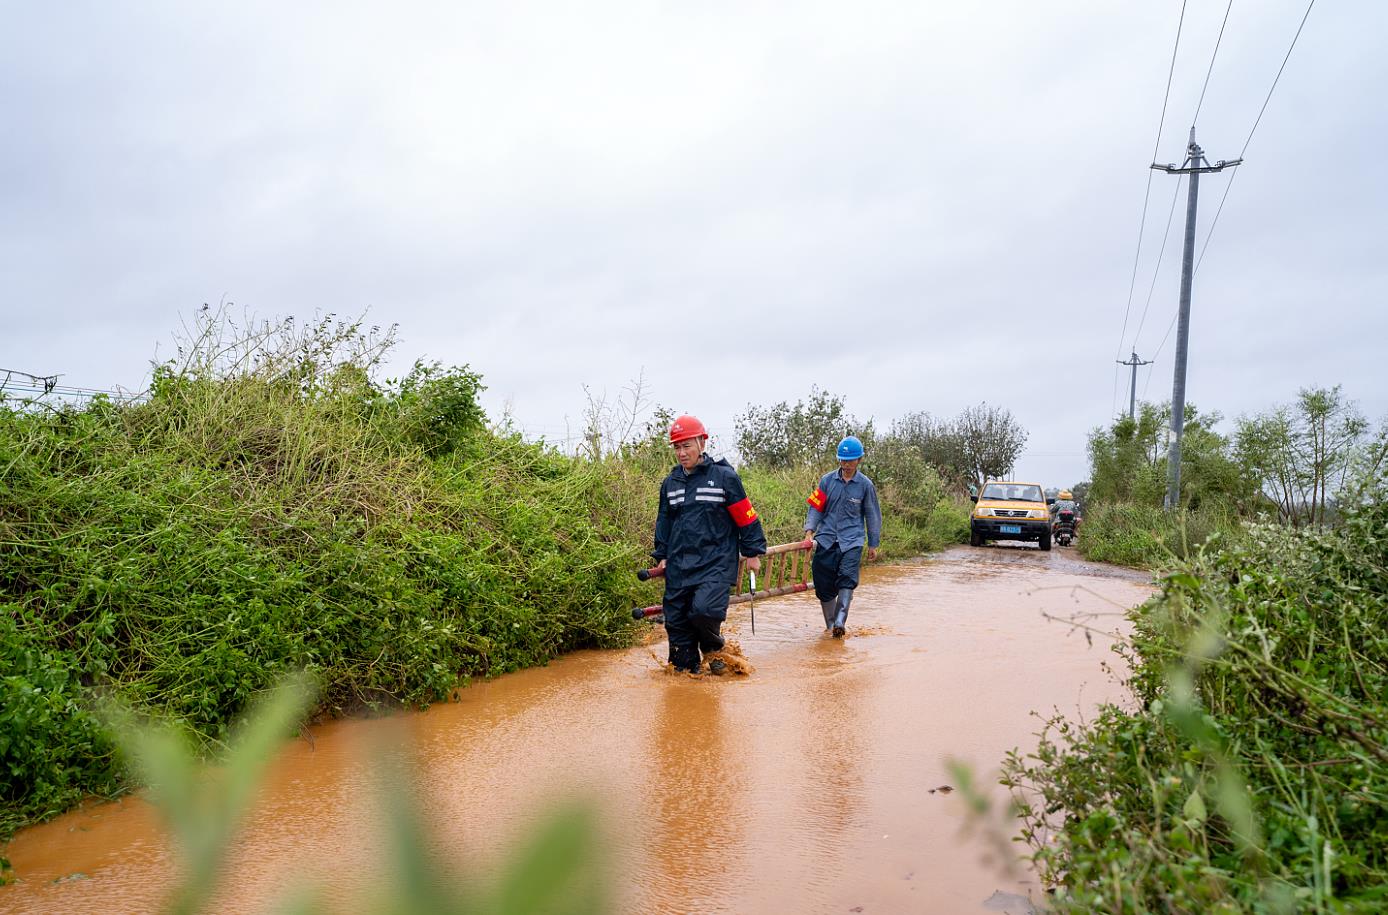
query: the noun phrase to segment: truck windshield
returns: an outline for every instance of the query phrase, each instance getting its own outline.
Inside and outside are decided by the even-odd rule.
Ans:
[[[1045,499],[1042,489],[1035,485],[991,483],[984,488],[981,498],[986,499],[1037,502],[1044,503]]]

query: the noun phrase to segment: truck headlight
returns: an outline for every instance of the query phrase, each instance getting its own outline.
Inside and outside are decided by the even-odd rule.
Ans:
[[[1044,519],[1048,516],[1048,512],[1044,510],[1028,510],[1028,518],[1040,518]]]
[[[992,515],[994,511],[990,508],[980,507],[976,509],[976,517],[988,517]]]

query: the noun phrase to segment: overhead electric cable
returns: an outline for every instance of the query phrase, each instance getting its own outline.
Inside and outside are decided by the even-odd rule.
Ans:
[[[135,392],[118,389],[99,389],[58,383],[59,375],[38,375],[25,371],[0,367],[0,399],[7,397],[24,403],[36,403],[46,400],[54,401],[75,399],[88,400],[103,396],[118,401],[132,401],[144,396],[145,392]]]
[[[1179,310],[1173,316],[1171,321],[1168,326],[1166,332],[1153,356],[1152,362],[1155,363],[1159,357],[1160,353],[1170,336],[1171,332],[1175,328],[1176,321],[1179,316]],[[1150,383],[1154,369],[1149,370],[1148,380],[1144,383],[1144,391],[1143,395],[1145,400],[1147,388]]]
[[[1232,6],[1233,0],[1229,0],[1224,17],[1214,49],[1194,115],[1192,119],[1192,129],[1195,127],[1209,83],[1212,72]]]
[[[1242,159],[1258,127],[1289,60],[1316,0],[1310,0],[1287,52],[1280,66],[1240,153],[1239,158]],[[1197,273],[1207,249],[1223,208],[1238,172],[1236,170],[1227,184],[1214,218],[1207,233],[1194,269]]]
[[[1127,303],[1116,356],[1121,354],[1123,350],[1138,269],[1148,207],[1153,173],[1149,171],[1145,192],[1139,231]],[[1170,93],[1186,8],[1186,0],[1183,0],[1169,68],[1162,109],[1152,155],[1152,162],[1156,159],[1168,106]],[[1116,380],[1115,382],[1115,405],[1116,403]]]
[[[1117,394],[1119,374],[1117,366],[1115,364],[1113,390],[1112,394],[1110,416],[1116,415]]]
[[[1174,219],[1174,213],[1179,196],[1182,184],[1185,179],[1182,175],[1176,184],[1161,247],[1157,261],[1153,271],[1153,277],[1142,315],[1137,329],[1134,335],[1134,350],[1145,325],[1145,319],[1151,303],[1159,275],[1160,269],[1169,240],[1170,232]]]
[[[1307,7],[1255,120],[1239,154],[1239,159],[1243,158],[1264,115],[1287,64],[1315,4],[1316,0],[1309,0]],[[1227,184],[1209,228],[1192,272],[1198,272],[1238,172],[1235,170]],[[1158,357],[1176,323],[1178,315],[1174,315],[1153,358],[1154,362]],[[1150,369],[1148,379],[1144,386],[1144,398],[1152,373]],[[1212,56],[1211,69],[1214,65]],[[1228,15],[1226,8],[1226,23]],[[1202,101],[1204,92],[1202,88]]]

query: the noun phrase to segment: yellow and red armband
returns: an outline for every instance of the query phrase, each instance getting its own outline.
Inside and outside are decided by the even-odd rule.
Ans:
[[[825,508],[827,504],[827,495],[817,486],[806,500],[809,505],[816,510],[822,512]]]
[[[758,520],[758,516],[749,498],[744,499],[727,507],[729,513],[736,526],[745,527]]]

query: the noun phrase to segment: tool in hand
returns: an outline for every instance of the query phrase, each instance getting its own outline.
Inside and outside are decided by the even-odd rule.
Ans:
[[[751,616],[751,630],[753,635],[755,635],[755,618],[754,599],[757,588],[756,575],[754,571],[749,570],[750,587],[749,598],[749,608]]]

